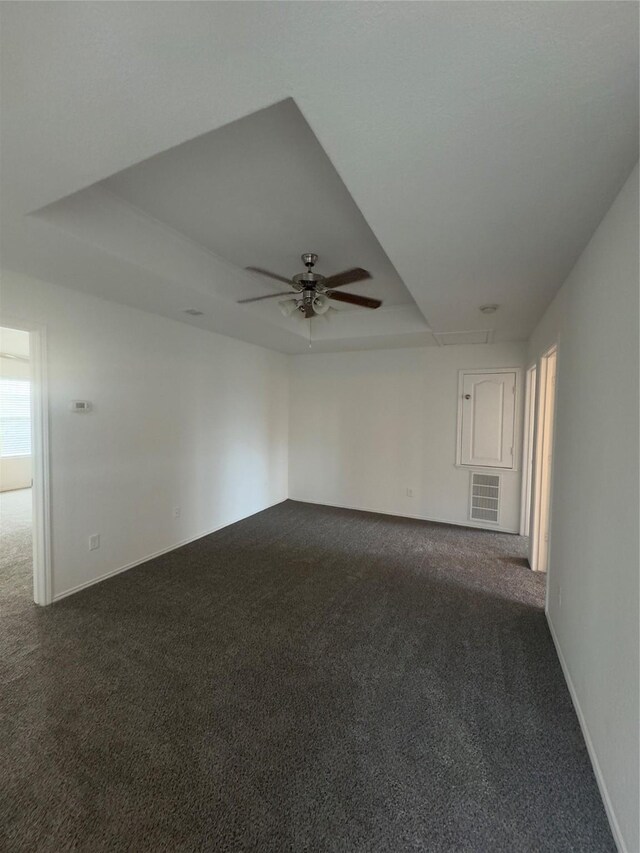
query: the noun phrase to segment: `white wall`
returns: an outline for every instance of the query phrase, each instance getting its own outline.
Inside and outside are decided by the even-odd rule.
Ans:
[[[291,357],[291,394],[289,494],[292,499],[468,524],[469,469],[455,468],[457,431],[458,371],[464,368],[523,367],[527,347],[523,344],[484,345],[413,348],[325,354],[309,354]],[[520,471],[503,473],[503,527],[516,532],[519,525]],[[413,489],[414,497],[407,497],[407,488]]]
[[[199,329],[8,272],[2,274],[2,321],[19,320],[46,324],[49,372],[53,589],[56,597],[127,565],[256,512],[287,498],[288,370],[286,356]],[[90,414],[73,414],[68,407],[72,399],[90,399],[94,407]],[[102,537],[100,550],[88,552],[88,537],[97,532]],[[181,518],[173,519],[173,508],[181,506]]]
[[[638,456],[639,366],[638,173],[637,166],[531,338],[530,361],[537,359],[553,343],[558,340],[558,371],[550,550],[548,616],[565,669],[620,848],[635,853],[640,849],[638,818],[639,790],[639,531]]]

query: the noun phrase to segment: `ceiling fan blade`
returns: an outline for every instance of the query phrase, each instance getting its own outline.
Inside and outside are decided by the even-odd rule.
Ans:
[[[333,291],[330,290],[325,293],[330,299],[373,309],[377,309],[382,305],[382,301],[368,297],[347,293]]]
[[[285,296],[291,296],[294,294],[290,291],[286,292],[282,292],[268,295],[237,300],[237,304],[244,304],[258,301],[268,299]]]
[[[291,284],[291,279],[274,273],[264,269],[250,266],[245,268],[248,271],[254,272],[264,276],[266,276],[284,283]]]
[[[372,277],[369,272],[361,268],[353,268],[326,278],[323,283],[326,287],[331,288],[340,287],[349,284],[369,279]]]

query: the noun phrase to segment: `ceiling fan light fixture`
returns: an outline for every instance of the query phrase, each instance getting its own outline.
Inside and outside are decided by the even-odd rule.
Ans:
[[[331,307],[329,299],[326,295],[322,294],[317,294],[313,300],[313,307],[314,313],[318,315],[322,315],[326,313]]]
[[[297,301],[294,299],[288,299],[282,301],[278,303],[280,311],[284,317],[289,317],[293,314],[297,307]]]

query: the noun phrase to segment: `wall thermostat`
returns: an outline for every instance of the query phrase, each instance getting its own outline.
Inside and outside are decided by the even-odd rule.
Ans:
[[[71,403],[71,411],[78,413],[83,413],[90,412],[92,408],[92,403],[87,400],[72,400]]]

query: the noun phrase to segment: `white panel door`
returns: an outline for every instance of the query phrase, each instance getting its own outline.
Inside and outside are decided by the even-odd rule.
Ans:
[[[462,385],[461,417],[462,419],[460,464],[468,466],[514,468],[514,443],[516,372],[506,372],[464,373]]]

